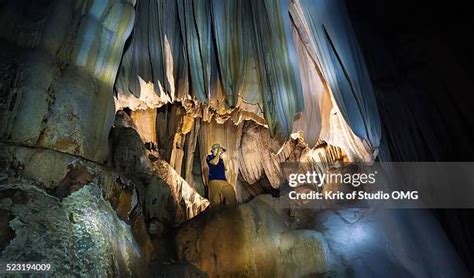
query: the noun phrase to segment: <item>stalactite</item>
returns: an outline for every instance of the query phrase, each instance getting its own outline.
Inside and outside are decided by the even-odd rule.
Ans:
[[[194,118],[188,115],[184,115],[178,124],[178,128],[174,136],[172,146],[170,161],[171,166],[175,169],[178,174],[181,175],[185,152],[185,148],[186,136],[192,129],[194,125]]]
[[[116,86],[117,98],[122,101],[118,106],[127,107],[133,110],[137,109],[156,108],[170,101],[187,98],[187,66],[178,18],[178,4],[174,1],[164,1],[142,0],[137,3],[137,18],[129,47],[124,55]]]
[[[252,6],[253,20],[255,32],[255,41],[258,58],[258,66],[263,92],[263,105],[265,113],[265,117],[271,134],[279,134],[285,138],[290,135],[292,127],[294,115],[303,109],[303,98],[299,76],[297,75],[298,67],[291,30],[290,19],[288,13],[288,5],[287,1],[281,0],[275,1],[253,1]]]
[[[305,43],[311,53],[316,52],[317,61],[330,88],[332,96],[335,100],[334,105],[338,107],[342,116],[356,135],[364,140],[366,145],[373,149],[378,148],[380,141],[380,122],[371,82],[360,50],[350,24],[344,2],[340,0],[319,0],[315,1],[299,0],[291,2],[289,10],[297,27],[305,39]]]
[[[198,138],[201,124],[199,120],[194,120],[193,125],[191,131],[187,135],[187,139],[185,144],[184,171],[183,175],[185,179],[191,186],[195,187],[195,183],[194,179],[193,170],[196,152],[196,148],[199,148],[198,143]]]
[[[319,138],[345,150],[350,160],[371,162],[377,154],[380,127],[370,84],[363,61],[347,20],[347,15],[339,0],[329,4],[322,0],[313,3],[305,1],[264,1],[252,2],[247,0],[190,2],[186,0],[179,1],[174,5],[167,1],[142,0],[137,7],[139,15],[130,45],[124,56],[120,75],[116,84],[116,109],[127,107],[132,110],[154,108],[181,103],[187,112],[207,122],[214,120],[222,125],[230,118],[236,125],[246,120],[252,120],[268,128],[271,136],[282,142],[286,141],[292,133],[303,132],[304,142],[313,147]],[[163,12],[178,15],[177,19],[165,18]],[[318,22],[322,22],[327,26],[324,30],[319,27]],[[168,39],[170,44],[170,52],[164,46]],[[178,138],[176,144],[181,144],[183,139]],[[178,37],[177,32],[181,32],[182,40]],[[171,85],[175,81],[174,94]],[[191,92],[179,96],[180,92]],[[343,136],[334,135],[342,132]],[[157,58],[158,53],[164,57]]]
[[[180,0],[178,3],[179,16],[182,33],[189,63],[190,74],[193,85],[194,93],[199,100],[204,102],[208,100],[211,74],[210,70],[211,62],[211,46],[210,5],[209,0],[198,1]]]
[[[175,135],[179,130],[180,126],[179,125],[182,121],[182,117],[184,117],[185,113],[184,109],[179,105],[168,105],[158,109],[157,115],[157,131],[158,149],[162,158],[167,161],[170,161],[172,151],[174,147],[173,143],[175,139]]]
[[[234,107],[237,105],[238,95],[241,89],[245,79],[250,61],[253,57],[252,33],[250,31],[252,27],[252,19],[249,13],[248,13],[250,2],[245,0],[219,1],[214,0],[212,3],[212,10],[213,26],[215,34],[216,48],[218,56],[220,75],[221,75],[224,89],[227,95],[227,103],[229,107]]]
[[[324,79],[321,74],[317,63],[306,48],[302,36],[298,32],[295,26],[292,26],[293,37],[295,42],[299,65],[299,70],[303,93],[304,97],[305,107],[299,118],[296,119],[293,126],[293,132],[302,131],[306,143],[313,147],[319,138],[320,132],[323,124],[322,122],[324,105],[328,103],[323,99],[329,95],[327,93],[328,89]]]
[[[156,116],[157,112],[156,109],[148,109],[146,110],[139,110],[131,111],[131,118],[135,124],[135,128],[136,128],[141,137],[143,142],[148,143],[153,143],[153,144],[157,142],[156,133],[157,135],[156,126]]]

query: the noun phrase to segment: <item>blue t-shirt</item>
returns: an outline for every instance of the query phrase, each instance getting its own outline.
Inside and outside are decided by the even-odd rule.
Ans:
[[[209,168],[209,171],[208,180],[226,180],[224,163],[222,158],[220,158],[218,163],[215,165],[209,162],[216,156],[212,154],[207,156],[206,160]]]

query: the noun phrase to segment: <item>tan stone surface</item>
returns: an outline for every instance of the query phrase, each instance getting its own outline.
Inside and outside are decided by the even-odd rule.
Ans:
[[[236,207],[212,211],[199,216],[180,227],[177,237],[178,256],[180,260],[191,263],[212,277],[296,277],[292,274],[311,274],[324,273],[326,269],[326,258],[328,251],[323,237],[317,231],[302,230],[292,231],[286,225],[281,213],[276,210],[266,196],[260,196],[246,204],[242,204]]]

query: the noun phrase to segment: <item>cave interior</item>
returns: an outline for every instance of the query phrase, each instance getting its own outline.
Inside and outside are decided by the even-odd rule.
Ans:
[[[440,4],[405,1],[347,0],[201,0],[0,0],[0,261],[51,262],[54,276],[230,277],[470,277],[474,270],[473,214],[469,209],[295,209],[280,207],[281,163],[302,163],[315,170],[348,169],[351,165],[409,161],[473,161],[474,121],[472,114],[473,69],[472,42],[465,41],[470,24],[473,3]],[[207,156],[215,142],[225,147],[226,178],[236,192],[237,206],[210,208]]]

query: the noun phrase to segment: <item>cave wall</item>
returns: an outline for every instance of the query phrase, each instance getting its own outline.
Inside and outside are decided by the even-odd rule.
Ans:
[[[1,139],[12,143],[57,150],[100,162],[105,161],[107,154],[107,137],[114,118],[113,86],[125,43],[133,27],[135,13],[132,1],[3,1],[1,20],[2,59],[3,67],[11,69],[3,83],[4,95],[1,113]]]
[[[10,237],[2,238],[2,246],[0,257],[4,260],[19,258],[31,261],[55,260],[51,273],[57,275],[120,275],[134,273],[139,276],[146,277],[147,270],[146,265],[152,256],[153,248],[142,212],[143,202],[139,200],[138,186],[125,176],[105,166],[71,155],[51,150],[14,146],[10,144],[0,144],[0,163],[2,167],[0,178],[0,209],[9,221],[0,227],[3,235],[5,231],[10,231]]]

